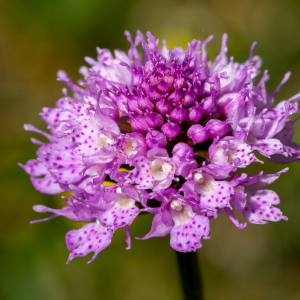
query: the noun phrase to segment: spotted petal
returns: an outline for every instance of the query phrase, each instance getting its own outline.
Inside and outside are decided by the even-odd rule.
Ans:
[[[79,230],[73,230],[69,231],[66,235],[66,243],[69,250],[72,250],[66,263],[69,263],[74,257],[81,256],[85,256],[89,253],[93,251],[94,255],[88,263],[92,262],[95,259],[99,252],[106,248],[111,242],[113,232],[104,227],[98,222],[85,225]]]
[[[208,238],[210,227],[208,218],[202,215],[198,215],[191,210],[193,209],[189,206],[185,206],[183,210],[179,212],[175,211],[172,211],[173,217],[175,224],[172,229],[170,233],[171,238],[170,243],[171,247],[177,251],[184,252],[196,251],[197,249],[203,247],[200,240],[203,236],[203,238]]]
[[[282,219],[287,220],[287,217],[283,216],[281,211],[277,208],[272,205],[280,204],[280,200],[278,196],[274,191],[270,190],[259,190],[249,194],[247,198],[247,203],[243,211],[243,215],[246,220],[251,223],[260,224],[265,224],[269,221],[278,221]]]

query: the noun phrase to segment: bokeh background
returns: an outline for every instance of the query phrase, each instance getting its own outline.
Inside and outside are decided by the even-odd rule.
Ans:
[[[63,83],[56,82],[56,70],[63,69],[75,80],[79,79],[78,68],[84,64],[84,56],[96,56],[95,47],[128,50],[128,44],[122,32],[126,29],[133,33],[138,29],[144,32],[149,30],[159,39],[165,38],[170,48],[180,44],[185,47],[192,38],[204,39],[213,33],[216,37],[207,47],[212,59],[216,56],[221,46],[221,36],[226,31],[229,35],[229,55],[241,62],[247,59],[252,41],[258,41],[256,53],[264,58],[263,69],[268,69],[271,77],[267,85],[268,91],[272,91],[287,71],[292,71],[292,76],[276,97],[276,101],[286,99],[298,92],[300,87],[300,2],[296,0],[214,0],[210,1],[174,0],[25,0],[1,0],[0,5],[0,157],[1,161],[0,184],[0,300],[70,300],[119,300],[182,299],[181,289],[174,251],[169,247],[169,238],[155,238],[145,241],[133,241],[132,250],[125,251],[124,232],[122,228],[117,231],[110,246],[102,252],[92,264],[86,265],[87,258],[78,258],[66,265],[68,254],[64,239],[66,232],[82,225],[69,222],[61,217],[47,222],[29,226],[29,221],[42,217],[32,210],[32,206],[41,203],[58,209],[63,203],[59,196],[42,195],[33,188],[27,174],[16,164],[35,157],[36,146],[30,143],[29,138],[36,135],[23,130],[23,123],[31,123],[39,128],[46,129],[38,114],[44,106],[54,106],[55,101],[62,96]],[[300,179],[300,165],[295,163],[290,165],[290,172],[284,174],[272,187],[280,196],[282,202],[279,207],[290,220],[266,225],[250,225],[240,232],[223,213],[211,223],[211,240],[203,241],[203,248],[198,251],[206,299],[222,300],[273,299],[300,299],[300,205],[299,201]],[[150,228],[151,216],[141,216],[131,226],[133,236],[143,236]],[[266,162],[263,166],[257,164],[248,169],[253,173],[263,170],[267,173],[276,172],[284,167]],[[300,142],[300,125],[294,140]]]

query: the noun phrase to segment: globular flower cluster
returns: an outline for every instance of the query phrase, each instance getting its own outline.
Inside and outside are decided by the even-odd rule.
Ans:
[[[97,60],[85,58],[90,67],[80,67],[84,79],[76,86],[63,70],[58,72],[58,80],[65,82],[73,95],[68,95],[67,89],[63,89],[64,96],[56,102],[56,108],[44,108],[41,115],[52,134],[42,132],[31,125],[25,125],[25,130],[35,131],[45,136],[50,142],[45,143],[32,139],[39,147],[36,159],[30,160],[24,165],[20,164],[29,175],[35,188],[42,193],[53,194],[72,191],[70,198],[62,197],[67,203],[62,209],[54,209],[41,205],[34,205],[34,211],[53,213],[47,220],[61,215],[73,221],[89,222],[80,229],[68,231],[66,241],[70,254],[68,260],[94,252],[93,260],[99,252],[110,244],[114,232],[120,227],[125,227],[127,250],[131,244],[129,226],[141,212],[154,214],[151,231],[139,240],[170,235],[170,244],[173,249],[183,252],[195,251],[202,246],[201,239],[209,239],[210,220],[216,219],[219,213],[224,210],[232,222],[241,230],[247,223],[239,223],[232,210],[242,214],[246,222],[258,224],[287,219],[276,206],[280,202],[278,194],[266,188],[288,169],[270,175],[260,174],[249,176],[245,173],[237,173],[237,168],[245,168],[253,162],[263,163],[254,155],[258,153],[276,163],[285,163],[300,160],[300,146],[292,142],[296,118],[291,119],[294,113],[299,113],[297,105],[299,94],[274,106],[274,97],[291,73],[286,74],[276,90],[268,94],[265,87],[268,75],[266,70],[255,86],[255,77],[260,74],[261,58],[254,56],[255,42],[251,49],[249,58],[243,63],[237,63],[227,57],[227,34],[223,36],[221,52],[212,63],[208,59],[206,45],[213,37],[203,41],[193,40],[185,51],[180,47],[169,50],[164,40],[160,51],[156,39],[147,32],[147,44],[139,31],[133,42],[129,33],[124,32],[131,46],[127,54],[118,50],[114,50],[114,57],[108,49],[97,49]],[[140,45],[142,53],[136,50]]]

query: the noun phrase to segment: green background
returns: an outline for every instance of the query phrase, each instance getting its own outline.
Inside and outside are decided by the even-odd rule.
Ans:
[[[271,77],[267,85],[268,91],[272,91],[287,71],[292,71],[292,76],[276,97],[277,102],[298,93],[300,85],[300,2],[288,0],[215,0],[211,1],[115,0],[12,0],[0,2],[0,160],[0,196],[0,300],[49,300],[140,299],[173,300],[182,299],[181,290],[174,251],[169,247],[169,238],[155,238],[145,241],[133,241],[131,250],[125,252],[124,229],[119,229],[115,234],[111,245],[101,253],[92,264],[87,265],[88,257],[75,259],[69,265],[65,265],[68,255],[64,238],[67,231],[82,226],[61,218],[30,226],[28,221],[43,217],[32,210],[34,204],[44,204],[57,209],[64,204],[60,197],[40,194],[32,187],[28,175],[16,164],[35,157],[36,146],[30,143],[29,138],[37,135],[23,130],[23,123],[31,123],[40,128],[46,128],[38,114],[44,106],[52,107],[62,95],[63,84],[56,81],[56,71],[63,68],[75,81],[79,79],[78,68],[84,64],[84,56],[96,56],[96,47],[127,50],[129,46],[122,32],[126,29],[133,33],[137,28],[143,32],[150,31],[158,38],[165,38],[170,48],[180,44],[185,47],[192,38],[203,39],[213,33],[216,38],[207,46],[212,59],[216,56],[221,46],[221,36],[225,31],[229,36],[229,55],[241,62],[247,59],[252,41],[258,41],[257,53],[264,59],[262,70],[268,69]],[[300,171],[299,164],[290,164],[290,172],[284,174],[271,186],[279,195],[282,202],[279,207],[290,220],[261,226],[248,224],[246,229],[239,231],[222,212],[217,220],[211,220],[211,239],[203,242],[203,248],[198,251],[203,279],[206,299],[226,300],[267,299],[300,299],[300,206],[299,201]],[[133,237],[142,236],[150,230],[151,216],[138,217],[131,227]],[[276,172],[285,166],[266,164],[252,164],[248,171],[254,173],[262,170],[266,173]],[[300,142],[300,127],[299,123],[295,141]]]

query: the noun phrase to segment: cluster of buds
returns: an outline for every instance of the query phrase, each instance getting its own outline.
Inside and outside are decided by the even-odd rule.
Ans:
[[[131,46],[127,54],[118,50],[114,50],[114,57],[108,49],[97,49],[97,60],[85,58],[90,67],[79,68],[83,78],[76,86],[63,70],[58,72],[58,80],[65,82],[73,94],[69,96],[67,89],[63,89],[64,96],[56,102],[56,108],[44,108],[41,115],[52,134],[42,132],[31,125],[25,125],[25,130],[35,131],[45,136],[50,142],[45,143],[32,139],[38,145],[37,158],[20,165],[28,173],[35,188],[42,193],[53,194],[72,192],[70,198],[62,197],[67,203],[62,209],[54,209],[41,205],[34,205],[34,211],[53,213],[45,221],[61,215],[73,221],[88,222],[81,229],[68,231],[66,241],[70,254],[68,260],[94,252],[91,262],[99,252],[110,244],[114,232],[120,227],[125,227],[127,249],[131,248],[130,225],[141,212],[154,214],[151,231],[139,240],[170,235],[170,244],[173,249],[183,252],[195,251],[202,246],[201,239],[209,239],[210,220],[216,219],[222,209],[239,229],[244,229],[247,223],[240,223],[232,211],[242,214],[246,222],[258,224],[287,219],[276,206],[280,201],[275,191],[264,189],[277,179],[287,168],[275,174],[267,175],[261,173],[249,176],[245,172],[238,176],[237,169],[246,167],[253,162],[262,163],[254,154],[259,153],[276,164],[300,160],[300,146],[292,142],[296,119],[291,116],[299,111],[297,105],[299,94],[274,106],[274,97],[291,73],[286,74],[276,90],[268,94],[265,87],[268,75],[266,70],[256,86],[253,79],[260,73],[261,58],[253,55],[256,43],[252,46],[248,60],[243,63],[237,63],[227,57],[227,35],[223,36],[221,52],[212,63],[208,61],[206,46],[213,36],[203,41],[193,40],[185,51],[180,47],[169,50],[164,40],[160,51],[156,39],[147,32],[147,44],[139,31],[133,41],[129,33],[124,32]],[[138,45],[142,45],[142,54],[137,51]]]

